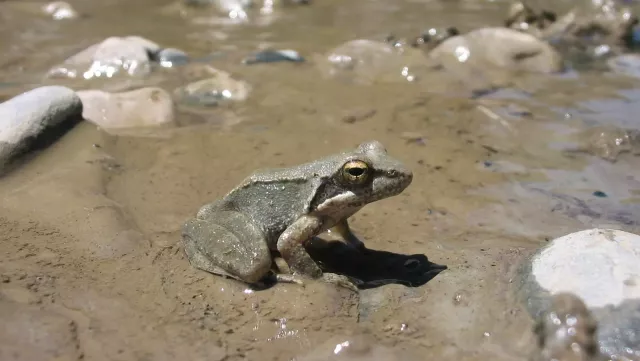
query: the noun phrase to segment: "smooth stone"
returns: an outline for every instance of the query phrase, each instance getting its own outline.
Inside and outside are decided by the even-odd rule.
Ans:
[[[55,1],[47,4],[42,7],[43,11],[54,19],[59,20],[74,19],[78,17],[78,14],[69,3],[62,1]]]
[[[242,62],[247,65],[259,63],[266,63],[287,61],[292,62],[304,62],[305,60],[297,51],[293,50],[267,50],[255,54],[243,60]]]
[[[251,86],[246,82],[234,79],[228,73],[221,71],[215,71],[213,77],[193,82],[175,90],[174,94],[181,104],[192,106],[202,106],[206,107],[217,106],[222,103],[231,101],[236,102],[246,100],[251,90]]]
[[[34,140],[43,135],[48,130],[61,126],[65,123],[81,119],[83,108],[81,100],[73,90],[60,86],[46,86],[27,91],[0,104],[0,168],[13,157],[28,149]]]
[[[520,291],[528,309],[534,318],[538,318],[552,303],[552,298],[562,293],[571,293],[580,298],[589,309],[598,323],[597,337],[601,352],[610,357],[640,357],[640,236],[619,230],[597,228],[577,232],[555,239],[529,259],[522,269],[523,280]]]
[[[317,61],[320,70],[325,76],[363,84],[372,84],[378,82],[393,82],[404,83],[413,81],[430,70],[431,66],[429,60],[420,50],[408,47],[400,49],[386,42],[364,39],[357,39],[345,43],[333,49]]]
[[[189,62],[189,57],[186,53],[181,50],[173,48],[166,48],[159,51],[156,56],[156,60],[161,66],[166,67],[172,67],[176,66],[183,65]]]
[[[161,88],[149,87],[121,93],[109,93],[99,90],[90,90],[78,91],[78,95],[84,104],[83,117],[87,120],[106,130],[114,129],[164,126],[173,124],[175,120],[174,113],[174,104],[170,94]]]
[[[47,73],[48,77],[55,77],[82,78],[87,79],[103,77],[111,77],[120,73],[125,73],[130,76],[145,75],[151,72],[151,59],[160,49],[159,45],[147,39],[137,36],[130,36],[126,37],[109,37],[100,43],[95,44],[66,60],[60,65],[53,68]]]
[[[531,72],[536,73],[556,73],[561,72],[565,69],[563,60],[559,53],[548,44],[532,35],[507,28],[488,27],[474,30],[468,33],[452,37],[443,42],[429,53],[429,57],[439,62],[446,67],[458,68],[462,65],[483,69],[489,67],[500,69]]]

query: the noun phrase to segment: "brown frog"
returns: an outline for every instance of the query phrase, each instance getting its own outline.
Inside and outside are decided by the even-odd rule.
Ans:
[[[294,167],[259,171],[248,177],[238,186],[221,199],[202,207],[194,218],[185,223],[182,234],[186,255],[194,267],[215,274],[225,276],[251,284],[258,283],[270,272],[273,261],[270,251],[278,251],[285,263],[276,277],[279,281],[301,283],[303,279],[320,279],[356,290],[356,286],[345,276],[331,273],[324,273],[304,248],[305,243],[313,237],[327,230],[336,231],[348,244],[363,249],[363,243],[350,230],[347,219],[368,203],[399,194],[412,182],[413,173],[399,161],[389,155],[383,145],[376,140],[360,144],[356,150],[333,155]]]

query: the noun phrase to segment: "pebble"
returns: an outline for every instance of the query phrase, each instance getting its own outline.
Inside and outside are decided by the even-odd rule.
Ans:
[[[78,95],[84,104],[83,117],[87,120],[106,130],[113,129],[165,126],[174,124],[174,104],[170,94],[161,88],[149,87],[121,93],[110,93],[99,90],[88,90],[78,91]]]
[[[157,61],[161,66],[166,67],[172,67],[176,66],[183,65],[189,62],[189,58],[187,54],[181,50],[173,48],[166,48],[159,51],[156,56]]]
[[[43,135],[48,131],[65,123],[81,119],[82,105],[80,99],[74,91],[68,88],[60,86],[45,86],[25,92],[0,104],[0,169],[13,157],[26,150],[32,145],[34,139]]]
[[[555,239],[534,255],[523,270],[524,281],[521,290],[529,311],[536,319],[551,303],[552,298],[562,293],[571,293],[580,298],[593,314],[599,325],[597,334],[600,350],[605,350],[608,357],[627,357],[632,359],[640,357],[640,314],[637,310],[640,305],[640,236],[615,229],[600,229],[596,228],[577,232]]]
[[[297,51],[293,50],[267,50],[255,54],[243,60],[242,63],[247,65],[259,63],[266,63],[287,61],[292,62],[304,62],[305,60]]]
[[[152,57],[161,50],[159,45],[147,39],[137,36],[129,36],[127,37],[110,37],[99,43],[91,46],[77,54],[72,56],[59,65],[51,69],[47,75],[52,78],[61,77],[90,79],[103,77],[110,78],[117,74],[124,73],[131,76],[150,74]]]
[[[246,82],[234,79],[230,74],[222,71],[212,71],[213,76],[209,78],[193,82],[182,87],[175,89],[174,94],[178,102],[185,105],[192,106],[206,107],[217,106],[224,102],[235,101],[245,101],[251,90],[251,86]]]
[[[63,20],[74,19],[78,17],[78,14],[69,3],[61,1],[55,1],[47,4],[42,7],[43,11],[54,19],[57,20]]]

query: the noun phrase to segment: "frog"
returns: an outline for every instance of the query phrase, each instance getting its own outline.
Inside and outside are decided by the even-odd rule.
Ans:
[[[397,195],[404,191],[412,182],[413,174],[401,161],[389,155],[383,144],[375,139],[361,143],[354,149],[338,152],[313,161],[288,167],[256,170],[223,197],[202,206],[194,217],[187,220],[182,226],[182,236],[184,251],[191,265],[196,268],[209,273],[243,282],[250,285],[262,285],[268,276],[275,276],[271,265],[276,264],[275,278],[277,282],[304,284],[309,280],[318,280],[358,291],[357,283],[344,275],[324,271],[311,257],[305,248],[309,241],[326,231],[336,233],[346,245],[361,251],[367,250],[364,242],[351,231],[348,219],[367,204]],[[276,258],[271,253],[280,254]]]

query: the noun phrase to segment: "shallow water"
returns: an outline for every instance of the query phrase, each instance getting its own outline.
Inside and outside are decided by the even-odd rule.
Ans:
[[[591,227],[602,226],[640,232],[640,158],[627,151],[611,163],[587,152],[567,151],[589,142],[579,133],[597,125],[638,130],[639,81],[601,70],[581,70],[574,76],[527,76],[512,81],[512,87],[473,100],[467,96],[465,79],[443,81],[442,75],[416,83],[356,84],[322,77],[317,65],[327,51],[347,41],[361,38],[382,39],[389,33],[410,37],[429,27],[457,26],[462,30],[501,24],[506,8],[505,1],[438,1],[328,0],[252,18],[248,24],[233,24],[205,12],[181,15],[163,10],[171,1],[74,1],[69,2],[86,17],[70,21],[54,21],[8,1],[0,2],[0,100],[36,86],[57,82],[44,77],[48,69],[88,46],[110,36],[139,35],[187,54],[250,83],[253,89],[247,101],[196,112],[182,110],[177,117],[181,127],[136,134],[108,134],[87,123],[80,124],[51,147],[32,156],[0,181],[1,297],[53,312],[38,316],[40,320],[56,315],[73,322],[41,337],[40,343],[72,360],[82,353],[87,360],[189,359],[226,360],[300,360],[317,347],[326,354],[332,353],[336,344],[366,333],[380,346],[414,359],[524,360],[532,348],[531,321],[517,298],[516,274],[519,262],[552,238]],[[256,168],[291,165],[350,148],[368,139],[377,139],[415,172],[412,185],[399,196],[371,204],[352,217],[351,226],[370,249],[406,255],[424,255],[447,270],[412,285],[392,284],[362,290],[359,295],[327,285],[312,283],[305,287],[283,284],[260,291],[191,268],[179,243],[180,226],[202,205],[223,195]],[[296,49],[307,62],[242,65],[240,60],[266,45],[279,49]],[[178,69],[161,69],[140,82],[172,90],[192,80]],[[78,90],[93,87],[86,81],[64,82]],[[26,332],[36,324],[19,319],[16,324]],[[382,253],[374,262],[396,262],[394,257]],[[353,122],[344,120],[354,114],[367,114]]]

